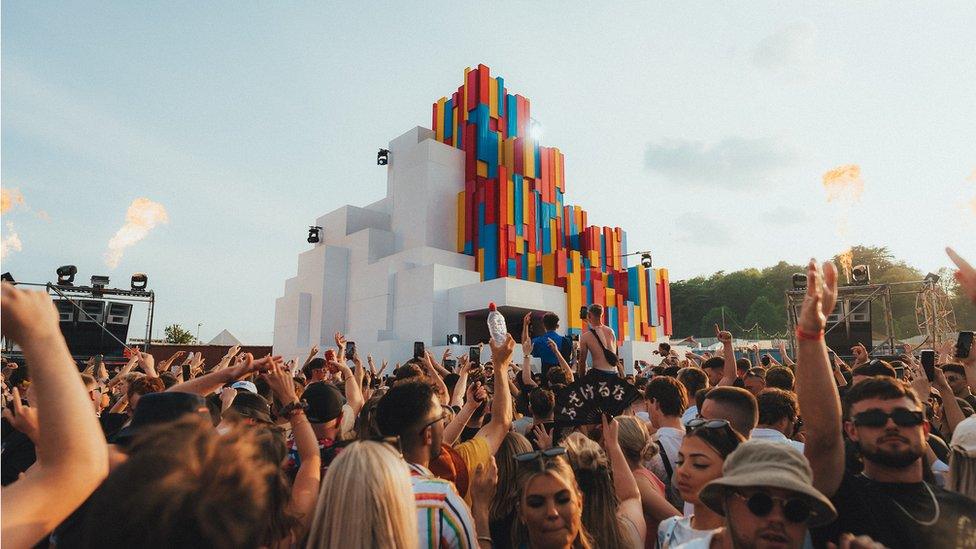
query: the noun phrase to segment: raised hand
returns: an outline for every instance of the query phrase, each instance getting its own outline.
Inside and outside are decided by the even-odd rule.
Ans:
[[[958,268],[955,274],[956,281],[958,282],[963,292],[975,306],[976,304],[976,268],[972,267],[967,261],[960,256],[951,248],[946,247],[946,253]]]
[[[532,352],[533,352],[534,346],[531,339],[525,338],[521,343],[522,348],[524,356],[531,356]]]
[[[475,469],[472,479],[471,486],[469,492],[472,498],[472,508],[478,513],[485,515],[494,497],[497,485],[498,477],[498,469],[494,457],[490,457],[489,462],[487,464],[478,464]]]
[[[343,333],[337,331],[334,335],[334,339],[337,346],[340,350],[344,350],[346,346],[346,339]]]
[[[721,330],[718,324],[714,325],[717,340],[718,339],[723,345],[731,345],[733,340],[731,332],[727,331]]]
[[[541,450],[545,450],[553,447],[553,431],[547,431],[542,423],[538,425],[534,426],[532,431],[535,436],[537,447]]]
[[[515,346],[515,342],[510,334],[506,334],[506,338],[504,342],[499,344],[493,338],[488,342],[491,349],[492,359],[494,367],[499,369],[507,367],[513,353]]]
[[[617,422],[615,418],[610,418],[605,414],[603,414],[601,419],[603,436],[603,442],[605,450],[609,451],[611,449],[619,446],[619,422]]]
[[[287,370],[283,368],[279,361],[273,361],[272,365],[262,376],[266,381],[274,394],[282,405],[286,405],[298,401],[293,380]]]
[[[47,293],[39,291],[26,291],[18,289],[4,281],[0,287],[0,298],[4,304],[0,311],[0,334],[22,345],[52,337],[61,337],[58,312]]]
[[[554,340],[550,338],[546,338],[547,345],[550,350],[555,353],[558,353],[559,351],[558,347]]]
[[[869,358],[869,354],[866,348],[861,343],[857,343],[856,345],[851,348],[855,360],[855,364],[859,364],[868,362]]]
[[[479,380],[467,386],[465,398],[467,403],[468,401],[480,403],[485,401],[488,397],[488,393],[486,388]]]
[[[32,442],[37,443],[39,435],[37,409],[24,405],[21,400],[21,396],[17,387],[13,387],[11,401],[12,406],[10,409],[6,408],[2,409],[2,417],[8,421],[12,427],[26,435]]]
[[[825,328],[827,317],[832,312],[837,300],[837,271],[832,262],[823,262],[822,267],[822,275],[814,259],[810,259],[807,269],[807,292],[802,304],[800,313],[798,317],[798,326],[801,331],[811,335],[820,333]]]

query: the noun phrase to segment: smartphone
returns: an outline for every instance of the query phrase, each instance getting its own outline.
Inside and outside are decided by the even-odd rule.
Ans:
[[[184,382],[189,381],[191,378],[191,372],[189,364],[183,364],[182,367],[182,378]]]
[[[104,359],[104,355],[100,354],[97,354],[95,358],[95,365],[96,369],[102,365]]]
[[[587,320],[587,315],[588,309],[585,305],[580,308],[580,319],[583,320]]]
[[[479,366],[480,364],[480,348],[477,346],[470,346],[469,349],[469,361],[472,367]]]
[[[971,352],[973,343],[974,335],[974,331],[960,331],[957,340],[955,350],[955,358],[968,358]]]
[[[770,357],[767,355],[763,355],[760,360],[761,364],[765,367],[768,367],[770,363]]]
[[[931,382],[934,378],[935,360],[935,350],[923,350],[921,353],[921,363],[927,380]]]
[[[443,363],[443,367],[452,373],[455,369],[458,362],[454,359],[446,359]]]
[[[346,348],[345,355],[347,359],[353,359],[356,355],[356,351],[355,342],[351,341],[346,341]]]
[[[424,342],[418,341],[414,343],[414,350],[413,357],[419,359],[425,357],[425,347]]]

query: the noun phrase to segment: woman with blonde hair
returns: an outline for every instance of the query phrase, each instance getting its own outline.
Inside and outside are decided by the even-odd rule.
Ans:
[[[945,488],[956,492],[976,500],[976,414],[964,420],[957,425],[950,442],[949,472]]]
[[[532,445],[526,437],[514,431],[507,434],[495,456],[498,469],[498,474],[496,491],[489,508],[489,525],[494,549],[500,549],[512,546],[513,524],[516,520],[516,510],[519,500],[519,485],[517,476],[518,462],[516,456],[530,454],[533,450]]]
[[[621,416],[616,419],[619,424],[619,443],[631,471],[636,479],[641,498],[642,509],[648,532],[656,532],[659,522],[669,517],[682,514],[668,502],[665,496],[665,487],[662,481],[643,465],[658,453],[658,448],[651,438],[643,422],[632,416]],[[650,549],[656,545],[655,536],[646,536],[645,547]]]
[[[602,433],[606,451],[597,443],[578,432],[570,434],[565,441],[568,459],[586,499],[583,509],[583,523],[594,538],[597,547],[624,547],[639,548],[644,546],[646,529],[637,482],[629,467],[618,440],[619,422],[615,419],[608,421],[604,415]]]
[[[359,441],[349,445],[331,465],[322,484],[307,545],[311,549],[366,549],[380,547],[412,548],[418,546],[417,514],[408,466],[389,444],[369,441]]]
[[[517,518],[512,537],[513,547],[535,549],[590,549],[597,547],[582,521],[583,505],[583,495],[576,481],[573,470],[560,452],[565,453],[565,448],[557,447],[516,456],[517,466],[518,499]],[[494,544],[499,542],[493,538]]]

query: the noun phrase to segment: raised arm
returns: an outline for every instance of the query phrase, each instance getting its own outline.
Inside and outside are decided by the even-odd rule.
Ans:
[[[547,343],[550,349],[556,355],[559,366],[567,373],[569,383],[573,383],[575,379],[573,371],[565,359],[560,352],[554,340],[547,338]]]
[[[484,436],[487,440],[491,456],[495,454],[511,428],[513,410],[512,399],[508,386],[506,373],[515,347],[515,342],[511,335],[507,335],[505,342],[501,344],[496,343],[493,338],[489,343],[491,348],[493,364],[498,375],[494,375],[494,395],[491,407],[492,416],[490,422],[481,428],[478,432],[478,436]]]
[[[425,351],[425,359],[423,363],[427,375],[431,382],[434,386],[439,397],[442,405],[448,405],[450,401],[450,395],[446,385],[443,379],[435,366],[435,362],[430,351]]]
[[[343,376],[345,393],[347,403],[352,409],[354,415],[358,415],[365,402],[361,389],[361,385],[349,367],[343,362],[333,362],[327,364],[336,370]]]
[[[37,462],[28,476],[3,488],[0,505],[4,508],[0,520],[0,541],[6,547],[30,547],[37,543],[82,504],[108,474],[108,454],[103,433],[93,412],[90,400],[59,328],[58,313],[47,293],[22,291],[4,282],[0,288],[0,323],[3,335],[19,345],[31,370],[33,402],[37,409],[38,437],[36,446]]]
[[[487,391],[485,387],[479,383],[474,383],[468,386],[466,392],[467,396],[461,409],[454,417],[445,429],[443,436],[443,442],[452,445],[456,442],[462,433],[464,428],[476,411],[488,397]]]
[[[619,423],[614,418],[608,419],[604,414],[602,421],[604,440],[604,447],[611,464],[615,493],[619,501],[617,514],[628,518],[637,528],[642,545],[647,533],[638,485],[635,477],[618,442]]]
[[[220,370],[214,370],[208,373],[170,387],[167,391],[172,392],[179,392],[192,393],[205,396],[219,389],[226,384],[257,372],[263,372],[268,370],[274,362],[281,360],[280,356],[273,357],[269,355],[255,361],[247,354],[245,361],[242,365],[228,367]]]
[[[717,323],[714,325],[717,339],[723,344],[723,359],[724,363],[723,370],[723,376],[717,384],[719,386],[724,386],[733,385],[737,377],[737,371],[735,355],[733,344],[733,338],[731,333],[720,329]]]
[[[537,386],[536,382],[532,379],[531,362],[533,347],[532,341],[526,337],[523,337],[522,343],[523,355],[523,362],[520,374],[521,373],[523,385],[527,390]]]
[[[470,364],[467,356],[462,356],[459,358],[458,379],[455,384],[450,403],[451,406],[462,406],[464,403],[464,397],[469,374]]]
[[[319,351],[319,347],[317,345],[313,345],[310,350],[308,355],[305,361],[302,366],[302,370],[308,364],[315,358]]]
[[[789,355],[786,346],[785,340],[780,340],[778,346],[782,359],[782,363],[784,366],[791,367],[795,365],[795,363]]]
[[[807,290],[798,319],[797,337],[798,347],[797,355],[796,388],[798,403],[804,415],[805,431],[805,454],[809,461],[813,472],[813,485],[823,493],[829,496],[833,495],[839,486],[845,470],[840,399],[832,376],[826,346],[823,339],[827,316],[832,311],[837,299],[837,270],[831,262],[824,262],[822,279],[815,262],[811,260],[807,269]]]
[[[120,382],[126,374],[128,374],[135,366],[139,359],[138,351],[132,355],[126,365],[110,380],[106,386],[107,389],[110,389]]]
[[[302,408],[292,409],[288,415],[300,460],[300,465],[293,484],[287,507],[291,514],[299,518],[299,524],[292,533],[292,541],[301,540],[309,528],[316,504],[321,478],[321,457],[315,434]],[[285,406],[299,402],[291,376],[277,361],[263,376],[281,404]]]

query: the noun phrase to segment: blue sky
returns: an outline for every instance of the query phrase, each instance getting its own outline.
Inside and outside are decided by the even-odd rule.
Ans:
[[[48,281],[59,264],[77,264],[81,278],[106,273],[124,285],[133,271],[146,271],[159,297],[157,327],[178,321],[208,339],[225,327],[248,343],[271,343],[274,304],[306,244],[305,229],[317,216],[347,203],[365,205],[385,193],[385,171],[375,165],[375,150],[414,125],[430,125],[430,103],[460,85],[464,67],[484,63],[504,77],[510,90],[529,97],[546,145],[559,146],[567,157],[567,201],[587,208],[592,222],[627,228],[632,249],[648,248],[674,278],[837,254],[847,243],[885,245],[925,272],[946,265],[945,244],[975,259],[976,255],[976,46],[976,5],[971,2],[747,3],[613,3],[594,10],[589,3],[346,3],[42,3],[7,0],[2,9],[2,186],[21,190],[27,205],[4,214],[4,237],[16,232],[23,245],[3,258],[3,269],[21,280]],[[165,205],[170,220],[127,251],[116,269],[107,269],[102,256],[132,200],[143,196]],[[841,207],[827,203],[819,179],[825,171],[843,164],[859,164],[866,188],[860,203],[851,208],[846,240],[836,234]]]

